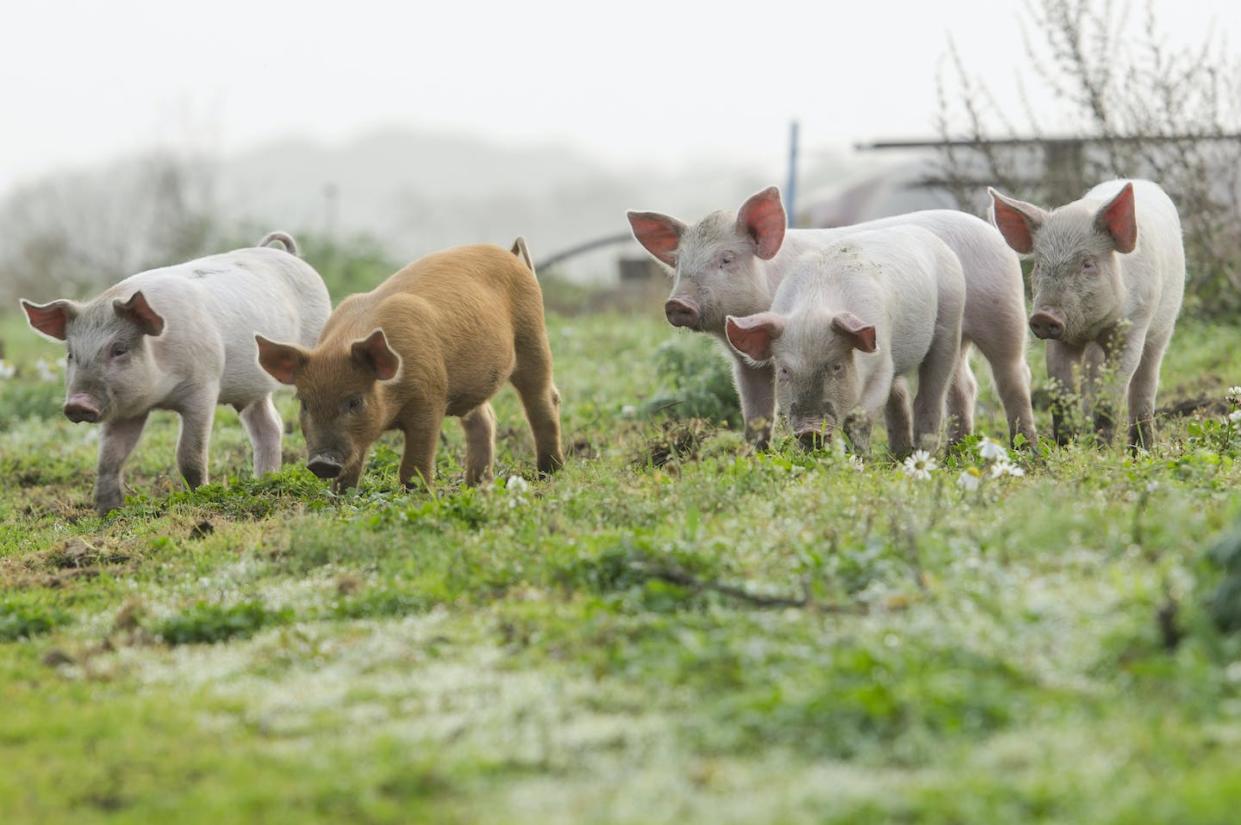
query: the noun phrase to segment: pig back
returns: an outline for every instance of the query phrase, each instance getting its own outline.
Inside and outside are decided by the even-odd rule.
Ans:
[[[258,366],[255,332],[275,340],[289,340],[312,346],[330,310],[330,300],[322,280],[312,268],[289,254],[273,249],[242,249],[136,275],[112,288],[127,295],[141,288],[155,310],[166,319],[165,332],[151,342],[164,369],[192,380],[218,377],[221,403],[245,403],[274,389],[277,383]]]
[[[916,368],[926,356],[936,331],[941,289],[953,294],[958,302],[963,302],[964,284],[955,256],[943,241],[926,229],[907,225],[890,227],[852,235],[841,241],[841,245],[856,245],[863,264],[856,268],[856,301],[863,309],[862,318],[879,317],[878,329],[881,348],[885,345],[897,374],[904,374]]]
[[[327,326],[332,337],[360,337],[376,327],[383,327],[393,348],[410,364],[420,363],[427,370],[432,359],[438,372],[442,370],[450,397],[485,400],[510,376],[515,363],[515,349],[520,330],[531,321],[531,313],[538,311],[538,323],[542,323],[541,293],[532,271],[507,249],[488,245],[460,247],[424,257],[401,270],[370,293],[352,297],[342,304]]]

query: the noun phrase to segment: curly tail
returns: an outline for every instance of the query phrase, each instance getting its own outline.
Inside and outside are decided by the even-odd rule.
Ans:
[[[286,232],[278,231],[273,231],[264,236],[261,241],[256,245],[259,247],[267,247],[272,246],[277,243],[281,245],[286,252],[295,256],[300,256],[298,245],[292,236]]]
[[[515,241],[510,251],[514,255],[525,264],[525,266],[534,272],[534,266],[525,241],[523,237],[519,236]]]

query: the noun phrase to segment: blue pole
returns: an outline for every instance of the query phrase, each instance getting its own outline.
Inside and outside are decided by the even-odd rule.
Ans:
[[[784,196],[787,218],[790,228],[795,222],[797,172],[799,132],[799,122],[793,119],[790,123],[789,139],[788,176]]]

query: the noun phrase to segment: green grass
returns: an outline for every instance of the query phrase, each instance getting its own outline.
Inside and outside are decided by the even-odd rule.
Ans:
[[[286,470],[262,481],[250,478],[248,445],[234,412],[219,410],[212,448],[212,484],[188,493],[173,470],[176,419],[158,413],[128,467],[128,506],[104,521],[90,509],[95,430],[59,418],[60,386],[39,381],[33,362],[62,354],[2,316],[0,335],[20,377],[0,384],[0,807],[5,822],[866,823],[1234,823],[1241,800],[1241,639],[1215,630],[1221,594],[1241,592],[1221,571],[1241,556],[1224,540],[1241,513],[1241,433],[1222,423],[1222,407],[1162,421],[1160,447],[1139,457],[1083,444],[1021,456],[1024,477],[984,478],[976,492],[958,487],[959,475],[984,466],[974,440],[940,459],[930,481],[914,481],[879,451],[860,469],[833,452],[805,455],[786,438],[760,456],[719,420],[731,415],[723,366],[707,340],[668,329],[655,315],[551,318],[569,464],[551,481],[534,477],[530,439],[513,392],[501,394],[497,484],[463,489],[461,432],[450,421],[435,493],[404,493],[395,481],[400,441],[384,439],[359,490],[337,497],[306,471],[300,434],[285,439]],[[1202,397],[1222,404],[1227,386],[1241,383],[1237,328],[1185,322],[1165,364],[1161,405]],[[1001,411],[984,376],[978,431],[1001,437]],[[294,420],[291,398],[279,398],[285,420]]]

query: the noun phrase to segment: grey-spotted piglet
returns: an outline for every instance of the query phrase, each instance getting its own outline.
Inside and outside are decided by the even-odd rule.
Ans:
[[[86,303],[63,299],[44,304],[21,301],[31,326],[45,336],[68,343],[65,414],[73,422],[100,422],[103,427],[93,501],[101,516],[123,504],[122,466],[137,444],[150,411],[163,408],[180,414],[181,428],[177,449],[178,468],[191,489],[208,481],[208,444],[216,404],[229,404],[238,409],[253,446],[256,476],[280,469],[282,422],[270,399],[278,384],[258,364],[254,332],[312,346],[331,311],[329,295],[318,273],[296,255],[296,243],[285,233],[270,233],[257,246],[132,275]]]
[[[1028,324],[1036,336],[1045,340],[1049,376],[1067,393],[1078,389],[1076,373],[1084,367],[1081,395],[1085,415],[1094,414],[1096,431],[1104,442],[1111,442],[1121,394],[1128,396],[1129,446],[1137,448],[1154,444],[1153,419],[1160,366],[1182,304],[1185,276],[1185,263],[1181,227],[1176,207],[1158,184],[1142,180],[1115,180],[1095,186],[1081,199],[1050,211],[1013,199],[992,190],[994,221],[1014,251],[1033,256],[1033,311]],[[1072,435],[1061,399],[1052,411],[1056,442],[1063,443]],[[1115,375],[1109,377],[1105,366],[1114,363]]]
[[[803,254],[778,287],[770,310],[726,319],[725,332],[730,345],[752,365],[774,367],[778,408],[787,415],[794,432],[807,446],[833,433],[856,410],[863,414],[852,421],[848,434],[858,452],[868,451],[870,420],[884,407],[891,451],[903,457],[916,446],[933,451],[937,447],[949,383],[958,364],[966,286],[959,259],[947,245],[928,230],[908,225],[853,233],[824,249]],[[906,376],[918,374],[918,390],[911,416]]]

